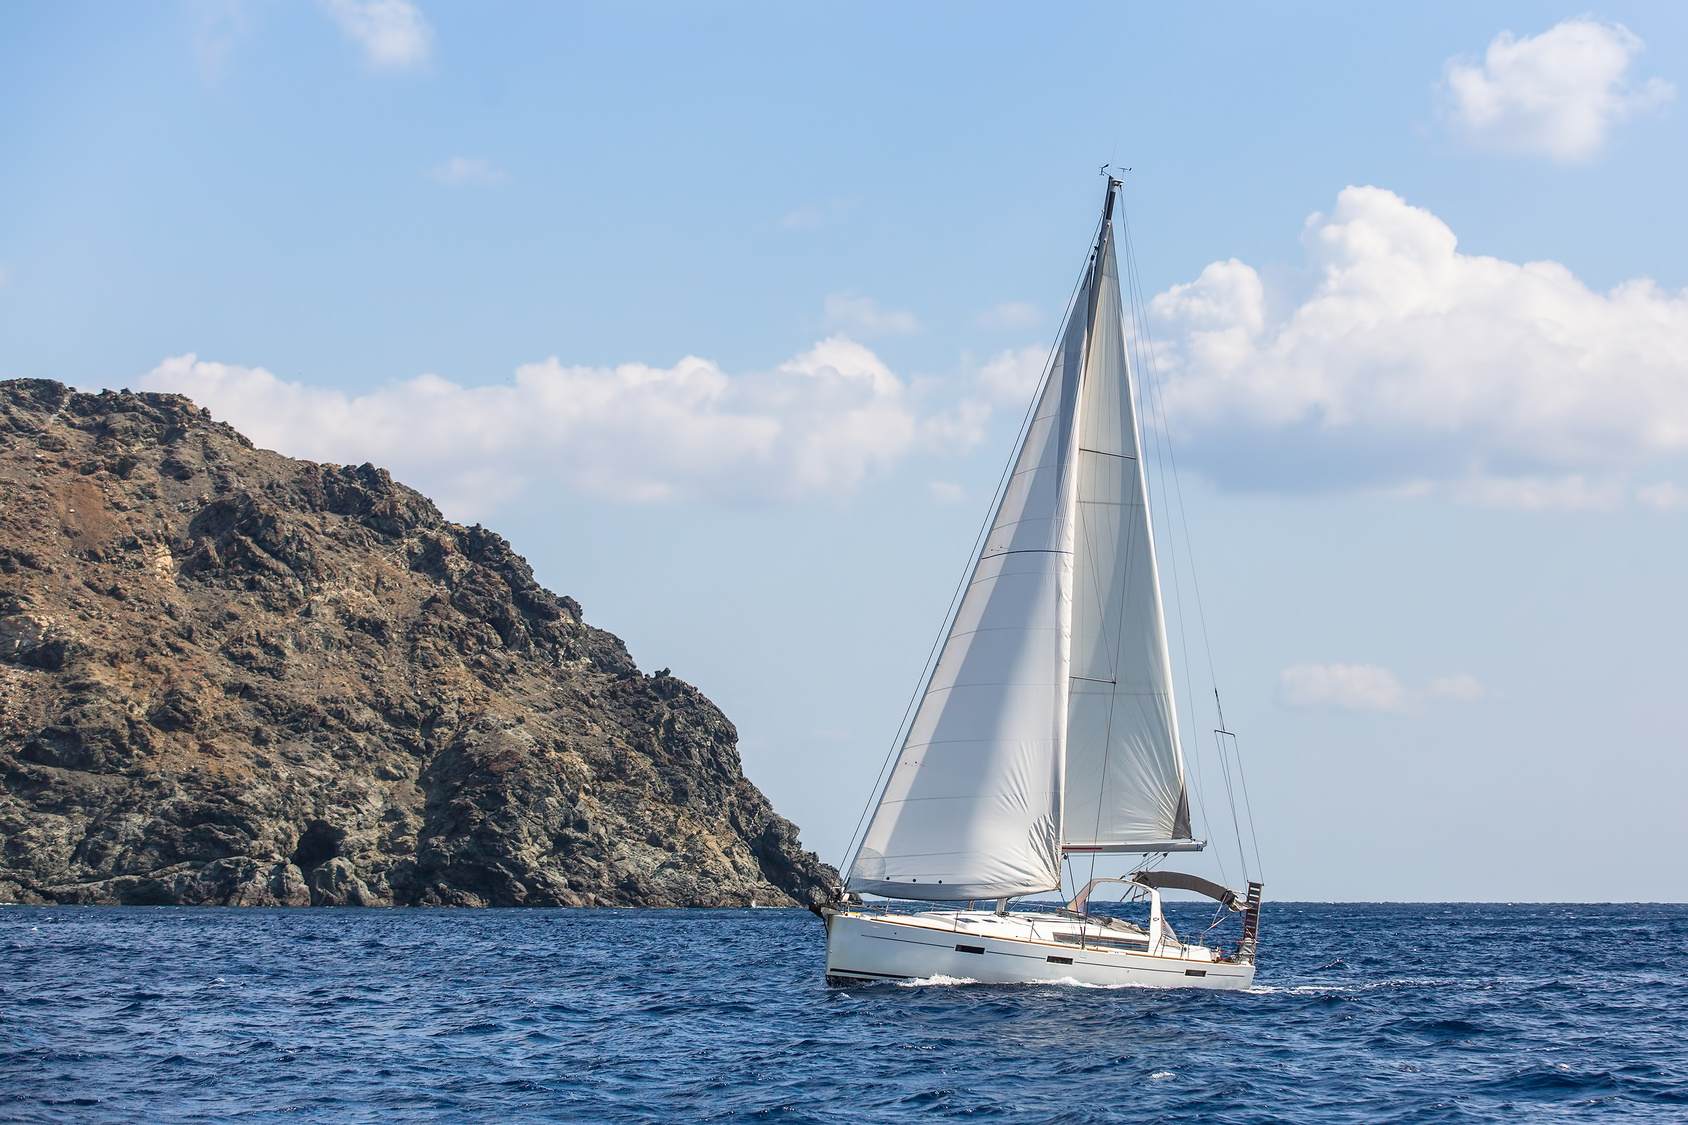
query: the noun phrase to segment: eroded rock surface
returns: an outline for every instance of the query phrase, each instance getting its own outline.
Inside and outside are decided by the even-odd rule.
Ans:
[[[546,592],[498,534],[445,521],[429,500],[375,468],[313,464],[261,450],[178,395],[74,392],[55,382],[0,382],[0,902],[298,905],[725,905],[805,903],[830,894],[837,874],[799,846],[797,832],[742,774],[733,724],[696,689],[665,672],[642,675],[617,637],[583,623],[577,602]]]

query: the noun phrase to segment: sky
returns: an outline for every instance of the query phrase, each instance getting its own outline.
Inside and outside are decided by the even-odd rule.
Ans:
[[[0,376],[186,393],[269,448],[308,459],[385,465],[460,521],[490,525],[641,662],[700,686],[738,726],[746,770],[827,861],[840,862],[964,567],[1095,226],[1106,164],[1120,172],[1140,299],[1159,526],[1198,825],[1215,847],[1189,863],[1238,884],[1244,861],[1277,900],[1687,901],[1688,684],[1688,135],[1688,8],[1652,2],[1584,9],[1531,3],[1374,5],[450,3],[439,0],[76,0],[0,7]],[[1240,858],[1212,738],[1214,685],[1241,753],[1256,830]]]

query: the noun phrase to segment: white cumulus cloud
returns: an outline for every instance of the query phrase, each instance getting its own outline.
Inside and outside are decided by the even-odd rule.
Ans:
[[[505,173],[485,158],[471,158],[456,156],[430,170],[430,176],[438,182],[448,186],[459,186],[467,184],[494,184],[505,180]]]
[[[1612,126],[1675,95],[1671,84],[1656,77],[1633,89],[1625,80],[1629,65],[1645,44],[1625,27],[1583,17],[1566,20],[1539,35],[1519,38],[1505,31],[1491,41],[1480,66],[1449,59],[1444,69],[1449,118],[1456,131],[1475,146],[1501,151],[1546,155],[1562,163],[1586,160],[1602,147]]]
[[[994,331],[1019,330],[1037,326],[1042,320],[1042,312],[1036,305],[1021,301],[1008,301],[999,303],[979,314],[975,322],[979,327]]]
[[[825,297],[823,325],[827,330],[843,331],[865,339],[881,336],[914,334],[922,331],[922,325],[912,312],[881,309],[876,299],[839,292]]]
[[[1488,693],[1484,686],[1474,676],[1466,674],[1432,678],[1427,691],[1431,696],[1461,702],[1477,702],[1487,697]]]
[[[1293,706],[1329,706],[1353,710],[1399,711],[1407,709],[1411,701],[1411,695],[1391,670],[1376,665],[1306,664],[1284,669],[1280,674],[1280,689],[1283,701]]]
[[[1049,362],[1050,349],[1042,344],[1016,349],[1005,350],[992,357],[980,370],[978,376],[979,389],[985,399],[1000,406],[1026,410]]]
[[[430,56],[433,30],[417,6],[409,0],[321,0],[322,6],[340,27],[343,33],[361,46],[370,65],[382,69],[402,69],[422,65]]]
[[[1452,483],[1440,491],[1457,502],[1486,507],[1515,508],[1525,510],[1608,510],[1622,507],[1626,499],[1626,488],[1614,480],[1590,481],[1577,472],[1557,477],[1528,476],[1507,478],[1477,477]]]
[[[251,31],[252,20],[249,6],[242,0],[200,0],[191,8],[196,28],[195,47],[203,78],[212,83],[221,77],[229,57],[236,47]]]
[[[1643,487],[1637,490],[1636,499],[1643,504],[1661,511],[1667,511],[1688,508],[1688,489],[1667,480]]]
[[[1599,293],[1554,261],[1518,263],[1460,252],[1454,232],[1436,216],[1376,187],[1348,187],[1330,213],[1311,216],[1302,238],[1309,265],[1303,278],[1272,283],[1237,259],[1210,264],[1194,282],[1175,286],[1150,302],[1168,413],[1175,431],[1192,449],[1192,457],[1220,479],[1255,487],[1375,487],[1438,491],[1460,501],[1526,507],[1602,507],[1624,502],[1623,476],[1654,460],[1688,453],[1688,292],[1669,293],[1649,280],[1633,280]]]
[[[1403,712],[1417,710],[1426,698],[1472,703],[1488,698],[1489,693],[1476,677],[1466,674],[1433,677],[1423,692],[1410,689],[1388,668],[1370,664],[1304,664],[1283,669],[1280,674],[1280,696],[1284,703],[1298,707],[1321,707],[1360,711]]]
[[[824,203],[807,205],[789,213],[781,220],[781,225],[788,229],[812,229],[834,224],[847,218],[859,204],[859,200],[833,199]]]
[[[633,363],[611,368],[565,366],[554,358],[520,367],[510,385],[464,387],[429,374],[358,396],[284,380],[265,370],[203,361],[190,354],[169,359],[142,378],[145,388],[185,393],[261,445],[294,456],[334,462],[374,462],[439,499],[448,512],[478,517],[531,486],[543,485],[632,502],[693,498],[748,502],[843,494],[917,448],[961,448],[979,439],[979,408],[924,413],[907,387],[871,350],[842,336],[833,336],[769,371],[730,376],[709,360],[689,356],[667,369]]]

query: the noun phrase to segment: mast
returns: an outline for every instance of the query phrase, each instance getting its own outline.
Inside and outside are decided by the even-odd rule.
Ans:
[[[1126,354],[1122,298],[1111,217],[1120,181],[1111,177],[1094,259],[1091,316],[1079,409],[1075,490],[1075,579],[1066,772],[1067,831],[1062,844],[1066,852],[1162,852],[1200,849],[1191,830],[1164,615],[1132,376]]]

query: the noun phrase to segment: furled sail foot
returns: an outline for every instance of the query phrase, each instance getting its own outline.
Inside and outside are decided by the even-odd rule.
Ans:
[[[1161,854],[1173,852],[1202,851],[1206,846],[1206,842],[1186,838],[1159,841],[1118,843],[1106,841],[1096,842],[1067,842],[1062,845],[1062,852],[1073,854]]]

